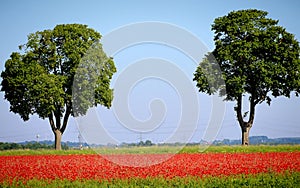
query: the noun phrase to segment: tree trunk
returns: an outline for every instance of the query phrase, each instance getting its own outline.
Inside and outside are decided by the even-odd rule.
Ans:
[[[242,145],[245,146],[249,145],[250,144],[249,137],[249,133],[254,121],[255,109],[255,105],[256,107],[257,102],[255,102],[254,97],[255,96],[253,93],[252,96],[250,98],[250,113],[248,121],[244,121],[244,119],[242,113],[242,95],[240,95],[237,99],[237,105],[235,109],[237,114],[237,118],[242,132]]]
[[[62,136],[66,128],[69,116],[71,115],[71,106],[72,105],[68,104],[66,106],[66,111],[63,118],[63,123],[61,127],[61,114],[57,112],[58,113],[51,112],[48,117],[50,125],[55,137],[55,149],[58,150],[62,150],[61,142]],[[55,116],[56,123],[54,122],[54,118]]]
[[[249,139],[249,135],[250,129],[251,127],[244,126],[240,129],[242,129],[242,145],[245,146],[249,145],[250,144]]]
[[[58,150],[62,150],[61,141],[62,135],[61,131],[57,129],[57,130],[54,131],[55,139],[55,149]]]

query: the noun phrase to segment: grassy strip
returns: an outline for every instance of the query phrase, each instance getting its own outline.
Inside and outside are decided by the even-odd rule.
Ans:
[[[287,152],[300,151],[300,145],[254,145],[246,146],[236,145],[230,146],[226,145],[224,146],[211,146],[207,147],[201,146],[193,147],[195,146],[189,147],[189,146],[184,148],[181,152],[184,153],[196,153],[200,152],[209,153],[244,153],[263,152]]]
[[[106,147],[96,149],[74,150],[64,150],[60,151],[52,150],[14,150],[0,151],[0,155],[35,155],[52,154],[61,155],[84,154],[141,154],[145,154],[149,153],[153,154],[164,153],[239,153],[268,152],[287,152],[300,151],[300,145],[256,145],[244,147],[242,146],[203,146],[198,145],[194,146],[187,146],[183,147],[175,146],[162,146],[140,147],[131,147],[109,148],[104,148]]]
[[[156,178],[149,178],[143,179],[139,178],[125,179],[115,179],[110,181],[106,180],[99,181],[95,180],[78,180],[74,181],[66,180],[54,180],[50,181],[44,180],[30,180],[25,183],[20,181],[16,181],[11,183],[3,182],[0,186],[4,188],[9,187],[33,187],[54,188],[58,187],[62,188],[69,187],[82,187],[86,188],[99,187],[145,187],[143,188],[150,187],[209,187],[262,187],[286,187],[284,188],[293,187],[298,187],[300,184],[300,172],[287,172],[282,174],[268,173],[261,174],[255,175],[243,175],[224,177],[210,177],[200,178],[196,177],[176,178],[172,179]]]

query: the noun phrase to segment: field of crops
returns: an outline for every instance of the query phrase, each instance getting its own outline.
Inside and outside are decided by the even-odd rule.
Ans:
[[[196,147],[185,148],[180,153],[176,154],[169,152],[165,147],[160,153],[157,148],[155,153],[132,153],[129,151],[139,151],[138,148],[115,151],[112,155],[107,153],[100,155],[96,154],[91,151],[68,151],[59,153],[51,151],[18,151],[0,152],[0,187],[22,186],[27,187],[108,187],[116,186],[117,187],[187,187],[213,187],[244,186],[260,186],[283,187],[291,187],[300,186],[300,153],[299,146],[254,146],[250,147],[212,147],[205,152],[196,152]],[[140,148],[141,151],[150,151],[156,148]],[[172,152],[172,147],[168,149]]]

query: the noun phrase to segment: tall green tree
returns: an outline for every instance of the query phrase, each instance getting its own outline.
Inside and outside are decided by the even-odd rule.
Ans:
[[[70,116],[84,115],[90,107],[94,105],[100,104],[110,108],[113,97],[113,91],[110,87],[110,80],[116,71],[112,58],[107,57],[103,51],[100,42],[101,35],[93,29],[89,28],[85,25],[77,24],[64,24],[58,25],[52,30],[39,31],[29,35],[27,43],[19,47],[20,52],[13,52],[5,64],[5,70],[1,73],[2,81],[2,87],[1,91],[5,92],[4,98],[10,102],[10,111],[19,114],[24,121],[29,120],[31,114],[36,114],[43,119],[48,119],[52,130],[55,136],[55,148],[61,150],[61,139],[62,135],[66,129],[68,122]],[[95,83],[93,88],[88,88],[94,90],[93,103],[87,103],[86,100],[77,101],[74,106],[73,87],[73,83],[76,73],[83,70],[84,68],[95,69],[93,77]],[[86,67],[82,66],[78,68],[85,56],[88,51],[93,51],[85,59],[89,58],[89,62],[93,62],[94,67],[89,67],[90,63],[86,63]],[[78,82],[76,88],[89,84],[86,80],[82,80],[83,84]]]
[[[212,94],[218,91],[227,101],[236,101],[235,111],[242,133],[242,145],[249,145],[249,132],[253,124],[255,115],[255,109],[258,104],[265,102],[270,105],[272,97],[282,96],[289,97],[294,90],[298,96],[300,85],[300,75],[299,44],[293,34],[287,32],[285,28],[278,26],[278,20],[274,20],[266,17],[268,13],[264,11],[252,9],[245,10],[233,11],[227,15],[215,19],[212,26],[215,36],[214,35],[215,48],[212,53],[208,54],[200,64],[194,74],[194,81],[196,81],[200,92],[204,92],[208,94]],[[249,110],[243,110],[243,99],[248,98],[249,106]],[[216,74],[217,70],[215,67],[219,67],[222,74]],[[225,84],[220,84],[223,79]]]

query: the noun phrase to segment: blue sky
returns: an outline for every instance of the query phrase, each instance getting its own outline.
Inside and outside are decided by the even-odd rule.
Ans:
[[[286,1],[262,1],[258,0],[248,1],[234,0],[188,1],[159,1],[155,0],[149,1],[118,1],[114,0],[108,1],[49,1],[35,1],[31,0],[25,1],[5,0],[0,2],[0,21],[1,25],[0,46],[0,71],[4,70],[4,64],[12,52],[18,50],[18,45],[26,43],[28,33],[54,28],[56,24],[78,23],[85,24],[99,32],[104,36],[119,28],[129,24],[153,21],[175,25],[191,33],[204,43],[210,51],[214,48],[213,37],[210,26],[215,18],[222,16],[233,10],[253,8],[269,11],[268,17],[279,20],[279,24],[295,35],[298,41],[300,40],[299,11],[300,3],[294,0]],[[136,86],[130,97],[131,111],[137,119],[146,120],[149,116],[148,103],[153,98],[160,98],[164,101],[166,106],[170,105],[166,118],[161,130],[156,134],[141,134],[129,131],[119,126],[111,110],[99,108],[97,111],[102,118],[106,128],[115,138],[121,141],[136,142],[142,138],[160,142],[173,130],[170,126],[178,120],[178,97],[175,90],[164,82],[153,80],[146,80]],[[273,100],[271,106],[262,104],[257,107],[255,122],[251,130],[250,135],[265,135],[269,137],[295,137],[300,136],[300,99],[293,97],[289,99],[281,97]],[[23,122],[18,115],[9,112],[9,103],[3,99],[4,94],[0,92],[0,142],[18,142],[28,140],[36,140],[36,135],[40,135],[40,140],[53,140],[53,135],[47,120],[42,120],[33,115],[29,121]],[[119,73],[131,63],[145,57],[157,57],[177,63],[191,80],[196,66],[188,58],[177,51],[157,44],[146,44],[135,46],[115,54],[114,59]],[[234,103],[228,101],[223,122],[217,138],[222,139],[226,138],[235,139],[240,138],[240,130],[233,109]],[[203,133],[202,124],[206,123],[206,115],[210,110],[211,98],[203,94],[198,94],[200,105],[200,117],[199,124],[191,141],[199,141]],[[77,141],[79,133],[75,119],[71,118],[67,129],[62,140]],[[186,61],[187,63],[181,65],[179,61]],[[115,76],[111,86],[115,83],[117,77]]]

